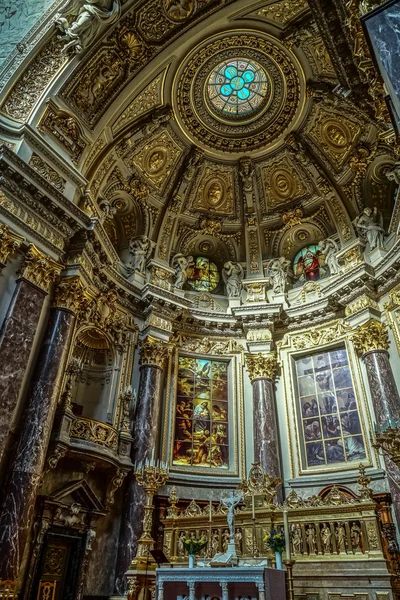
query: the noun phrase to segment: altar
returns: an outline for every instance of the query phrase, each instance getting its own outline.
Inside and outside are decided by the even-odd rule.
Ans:
[[[157,568],[156,573],[156,600],[242,600],[285,600],[286,596],[285,587],[285,572],[282,570],[267,568],[263,566],[240,566],[231,568],[213,568],[209,567],[187,568]]]

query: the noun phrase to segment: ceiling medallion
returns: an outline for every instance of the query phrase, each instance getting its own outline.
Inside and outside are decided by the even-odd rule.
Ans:
[[[242,32],[234,34],[229,32],[205,41],[191,52],[176,74],[173,93],[174,111],[181,129],[191,141],[202,148],[232,155],[259,151],[276,146],[278,142],[297,122],[305,101],[304,88],[304,75],[296,58],[275,39],[265,34]]]

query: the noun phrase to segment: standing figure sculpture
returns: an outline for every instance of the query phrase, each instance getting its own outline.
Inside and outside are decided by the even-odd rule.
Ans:
[[[129,243],[130,261],[129,266],[132,272],[137,271],[141,273],[145,273],[146,265],[147,261],[150,256],[154,246],[154,244],[148,237],[144,236],[139,236],[131,239]]]
[[[321,530],[321,540],[323,548],[324,553],[326,554],[331,553],[331,531],[330,526],[323,522],[323,526]]]
[[[224,265],[222,272],[222,277],[226,286],[227,293],[228,297],[240,297],[243,277],[244,277],[244,272],[242,266],[238,263],[234,263],[231,261],[227,261]]]
[[[335,531],[336,543],[337,549],[339,553],[346,552],[346,533],[345,528],[343,523],[339,523]]]
[[[294,529],[292,536],[293,550],[294,554],[301,554],[302,550],[302,533],[301,528],[299,524],[297,524]]]
[[[316,531],[313,525],[311,524],[310,524],[306,531],[307,542],[309,550],[309,554],[316,554]]]
[[[243,193],[246,207],[248,211],[252,212],[254,209],[254,183],[253,179],[254,173],[254,169],[250,158],[245,157],[241,159],[240,164],[239,174],[241,178],[243,186]]]
[[[185,257],[182,253],[178,253],[173,257],[171,265],[175,270],[175,277],[176,277],[174,285],[175,289],[182,289],[188,278],[188,271],[191,266],[192,268],[194,264],[194,260],[192,256]]]
[[[329,268],[330,275],[338,274],[341,270],[338,260],[337,255],[339,248],[336,242],[332,238],[328,238],[317,243],[325,257],[325,261]]]
[[[275,294],[280,294],[285,292],[286,287],[288,270],[291,262],[283,257],[279,257],[270,261],[267,268],[267,275],[271,278],[272,282],[272,289]]]
[[[363,210],[363,211],[353,222],[361,238],[369,243],[370,252],[377,247],[384,245],[384,237],[385,231],[383,227],[383,218],[381,212],[375,207],[372,209],[368,207]]]
[[[62,16],[58,17],[55,22],[56,27],[63,33],[58,37],[65,40],[65,44],[62,51],[65,52],[72,47],[77,54],[89,46],[97,36],[101,28],[106,25],[109,26],[120,18],[121,8],[120,0],[72,0],[63,12],[66,14],[75,16],[75,20],[70,25],[67,19]]]

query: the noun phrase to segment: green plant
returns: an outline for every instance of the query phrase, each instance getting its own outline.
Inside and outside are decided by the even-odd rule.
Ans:
[[[282,553],[285,547],[285,539],[283,533],[279,532],[275,530],[271,530],[271,532],[264,537],[264,542],[266,542],[269,548],[276,552]]]

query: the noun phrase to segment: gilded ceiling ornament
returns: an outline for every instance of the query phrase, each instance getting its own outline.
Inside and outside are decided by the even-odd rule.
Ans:
[[[234,207],[234,186],[233,173],[231,168],[227,166],[207,165],[199,175],[197,188],[194,192],[195,196],[192,205],[192,209],[220,214],[232,214]]]
[[[226,154],[235,153],[241,155],[266,147],[278,139],[295,121],[300,101],[300,79],[303,75],[295,57],[279,44],[277,40],[265,35],[256,36],[252,31],[234,35],[226,33],[218,38],[206,40],[201,48],[196,48],[183,64],[176,76],[176,94],[174,98],[174,111],[180,125],[191,140],[195,143]],[[218,77],[212,75],[227,65],[224,72],[228,82],[221,89],[221,93],[229,94],[232,106],[236,96],[243,95],[241,103],[245,102],[247,80],[258,76],[258,66],[251,70],[252,74],[240,70],[240,64],[262,65],[263,72],[268,74],[265,92],[265,99],[256,110],[237,110],[233,116],[210,105],[213,98],[215,103],[215,91],[211,92],[211,87],[218,92]],[[237,75],[232,74],[230,69],[236,69]]]
[[[97,108],[111,92],[112,88],[116,85],[118,79],[122,78],[124,69],[122,60],[116,51],[105,47],[96,57],[96,62],[88,65],[84,75],[81,80],[79,85],[71,94],[72,97],[82,116],[93,114]],[[91,116],[87,119],[91,125]]]
[[[57,189],[63,193],[65,187],[66,181],[60,176],[56,170],[55,170],[39,156],[37,154],[33,153],[29,161],[30,166],[31,166]]]
[[[276,159],[262,168],[262,174],[263,182],[267,204],[267,209],[273,209],[277,206],[284,203],[296,201],[310,197],[314,191],[311,183],[306,176],[302,169],[295,164],[294,160],[285,154],[282,154]]]
[[[260,267],[259,261],[260,257],[259,241],[258,230],[257,228],[252,228],[247,231],[248,250],[248,254],[250,265],[250,272],[253,274],[259,273]]]
[[[242,182],[243,194],[245,204],[247,211],[252,212],[254,211],[254,177],[255,171],[252,162],[251,158],[247,157],[240,158],[239,168],[239,172],[240,178]]]
[[[182,154],[182,148],[175,137],[168,131],[164,129],[157,135],[143,145],[132,155],[124,158],[125,163],[131,162],[143,175],[146,181],[155,188],[159,194],[162,194],[167,183]]]
[[[358,327],[351,337],[353,343],[359,355],[365,354],[369,352],[383,350],[387,351],[389,347],[389,338],[386,324],[378,322],[371,318],[368,322]]]
[[[163,0],[163,4],[165,12],[168,18],[172,19],[174,21],[180,22],[185,20],[191,16],[195,10],[196,6],[195,0]]]
[[[127,125],[138,119],[142,115],[162,105],[162,90],[161,85],[165,76],[165,72],[160,74],[155,78],[131,101],[114,122],[112,128],[113,133],[115,134]]]
[[[163,369],[170,350],[169,346],[165,343],[151,336],[147,336],[140,344],[140,357],[139,364],[142,366],[155,366]]]
[[[268,20],[272,20],[280,24],[285,25],[298,16],[302,12],[309,8],[306,0],[283,0],[271,3],[265,7],[258,10],[256,14]]]
[[[63,265],[57,263],[42,253],[32,244],[30,244],[29,248],[23,256],[19,272],[19,276],[29,281],[46,292],[49,292],[51,284],[58,278],[60,273],[63,268]]]
[[[251,381],[253,382],[258,379],[269,379],[274,381],[276,377],[278,364],[277,361],[276,353],[272,353],[264,354],[260,353],[256,354],[245,353],[246,363],[246,367]]]
[[[174,223],[174,218],[172,215],[168,215],[167,219],[164,222],[162,228],[161,238],[158,249],[158,257],[163,260],[165,260],[167,256],[168,250],[171,243],[171,235]]]
[[[20,247],[25,238],[17,234],[12,231],[4,224],[0,224],[0,268],[6,265],[7,261],[9,257],[15,254]]]
[[[58,141],[72,158],[74,163],[78,163],[84,150],[87,146],[87,142],[77,121],[74,117],[65,111],[59,109],[52,103],[50,103],[41,119],[38,127],[39,131],[47,132]]]

